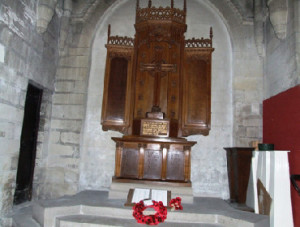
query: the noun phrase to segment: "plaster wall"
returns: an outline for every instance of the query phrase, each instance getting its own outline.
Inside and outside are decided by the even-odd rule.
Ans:
[[[192,152],[192,178],[194,195],[199,196],[211,196],[215,197],[228,198],[228,189],[225,150],[224,152],[223,147],[232,145],[233,126],[232,81],[232,48],[230,38],[226,27],[221,19],[212,8],[203,2],[193,1],[188,1],[187,18],[188,30],[186,34],[186,38],[198,37],[208,37],[210,25],[214,30],[214,47],[212,71],[212,127],[209,136],[192,136],[187,139],[197,141],[197,145],[194,146]],[[129,36],[133,37],[135,33],[133,25],[135,18],[135,1],[117,1],[104,15],[99,22],[96,32],[94,42],[92,46],[91,65],[88,88],[87,104],[82,143],[80,161],[80,177],[79,179],[80,189],[108,189],[114,172],[114,167],[115,145],[109,137],[116,136],[121,136],[121,134],[114,132],[104,132],[101,128],[100,122],[104,76],[106,53],[105,45],[107,40],[107,27],[110,22],[112,29],[112,35]],[[175,1],[175,7],[183,8],[181,0]],[[153,1],[153,5],[159,6],[163,2],[159,1]]]

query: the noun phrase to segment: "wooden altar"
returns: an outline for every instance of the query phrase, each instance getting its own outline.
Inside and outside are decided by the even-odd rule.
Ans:
[[[208,135],[210,128],[211,100],[211,56],[213,51],[212,44],[212,28],[210,32],[210,38],[193,39],[185,40],[184,34],[187,30],[186,19],[186,0],[183,1],[183,10],[175,8],[173,0],[171,0],[171,6],[164,8],[151,6],[153,1],[149,0],[147,8],[141,8],[138,0],[136,7],[135,38],[111,36],[111,29],[109,24],[108,30],[107,53],[101,123],[103,130],[115,130],[124,134],[123,138],[112,138],[116,143],[115,175],[113,179],[133,179],[172,182],[179,182],[190,183],[190,177],[191,147],[197,142],[189,141],[181,137],[199,134]]]
[[[144,137],[130,136],[125,136],[121,138],[111,138],[117,143],[115,170],[115,177],[145,180],[175,181],[190,182],[190,155],[191,147],[197,142],[188,141],[182,138],[167,138],[163,139],[159,138],[156,139]]]

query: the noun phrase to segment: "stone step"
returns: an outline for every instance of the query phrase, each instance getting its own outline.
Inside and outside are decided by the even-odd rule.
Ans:
[[[41,227],[41,226],[32,216],[32,203],[30,202],[26,202],[24,203],[19,205],[15,205],[12,210],[12,212],[10,215],[10,216],[12,219],[12,226],[15,227]]]
[[[87,215],[70,215],[72,216],[68,216],[57,218],[57,226],[55,227],[114,227],[118,226],[127,227],[139,227],[142,225],[137,223],[134,219],[130,219],[112,218],[95,216]],[[159,226],[170,227],[183,227],[181,226],[191,227],[195,226],[200,227],[222,227],[222,225],[217,224],[195,223],[180,223],[168,222],[167,219],[164,223],[160,223]]]
[[[129,189],[139,188],[156,189],[167,190],[171,191],[172,195],[170,196],[173,198],[177,197],[181,197],[183,202],[190,204],[194,203],[193,202],[193,192],[191,187],[173,187],[166,185],[149,184],[131,183],[126,183],[112,182],[109,193],[109,199],[127,199],[127,197]]]
[[[16,227],[41,227],[41,225],[33,219],[31,214],[20,214],[13,217],[13,225],[11,226]]]
[[[91,226],[95,224],[98,226],[105,224],[109,226],[113,220],[116,227],[119,224],[126,227],[125,223],[130,223],[126,226],[133,226],[136,224],[132,214],[132,208],[124,206],[125,200],[112,200],[108,198],[108,192],[94,191],[84,191],[72,196],[67,196],[54,200],[39,201],[33,204],[32,214],[36,221],[43,227],[60,227],[64,225],[73,227],[78,222],[80,227]],[[161,224],[166,226],[171,223],[169,226],[211,226],[236,227],[269,227],[269,217],[241,211],[235,209],[223,200],[215,198],[194,198],[194,204],[187,204],[183,203],[183,211],[168,212],[166,223]],[[92,223],[94,221],[78,221],[81,218],[85,220],[90,218],[101,223]],[[61,220],[61,226],[56,226],[57,220]],[[101,220],[108,220],[102,224]]]

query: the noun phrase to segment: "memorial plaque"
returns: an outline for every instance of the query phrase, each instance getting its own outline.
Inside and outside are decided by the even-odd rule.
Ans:
[[[164,137],[168,137],[169,135],[169,120],[160,120],[146,119],[142,119],[141,122],[141,135],[143,136],[147,136]]]
[[[136,178],[138,177],[138,157],[139,159],[138,151],[137,149],[129,148],[123,148],[122,158],[121,169],[121,177],[125,177]]]
[[[171,149],[168,153],[167,158],[167,179],[170,180],[184,180],[184,152],[175,149]]]
[[[159,179],[161,178],[162,160],[162,152],[159,150],[153,150],[147,149],[145,150],[144,165],[144,179]]]

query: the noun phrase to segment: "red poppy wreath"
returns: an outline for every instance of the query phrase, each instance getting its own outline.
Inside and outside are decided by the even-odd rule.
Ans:
[[[181,204],[181,199],[180,197],[176,197],[176,198],[171,199],[170,204],[172,212],[174,210],[182,210],[183,208]]]
[[[157,202],[156,201],[152,201],[153,203],[153,205],[147,206],[145,206],[143,201],[141,200],[140,202],[135,204],[133,208],[133,216],[137,221],[138,223],[150,225],[156,225],[163,222],[167,217],[167,209],[163,204],[161,201]],[[153,215],[145,215],[144,216],[143,211],[148,208],[152,208],[157,212]]]
[[[142,199],[140,202],[135,204],[133,208],[133,216],[137,221],[138,223],[142,224],[153,225],[157,225],[160,223],[164,222],[167,217],[167,209],[160,200],[159,202],[152,200],[153,204],[146,207]],[[176,197],[170,201],[170,205],[173,211],[174,210],[182,210],[181,199],[180,197]],[[143,212],[148,208],[152,208],[157,212],[153,215],[144,215]]]

